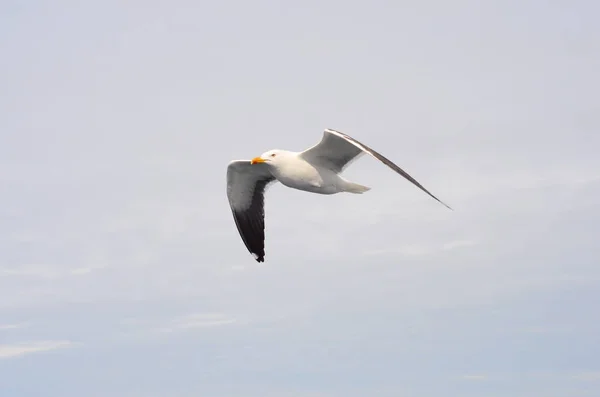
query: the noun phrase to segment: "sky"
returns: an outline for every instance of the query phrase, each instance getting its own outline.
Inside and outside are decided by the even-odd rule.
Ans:
[[[1,397],[439,397],[578,397],[600,395],[600,322],[596,313],[600,295],[600,158],[600,30],[597,21],[600,5],[592,1],[305,1],[297,4],[269,1],[29,1],[4,0],[0,5],[0,393]],[[325,128],[334,128],[355,137],[396,162],[455,211],[451,212],[374,159],[364,156],[344,172],[346,178],[373,188],[364,194],[313,195],[274,184],[266,196],[266,262],[258,264],[246,250],[235,227],[225,192],[225,168],[232,159],[250,159],[270,149],[302,150],[319,141]]]

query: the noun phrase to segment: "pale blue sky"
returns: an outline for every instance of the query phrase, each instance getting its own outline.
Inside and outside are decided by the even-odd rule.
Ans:
[[[18,2],[9,0],[0,4],[0,338],[0,396],[5,397],[575,397],[600,395],[600,324],[597,314],[600,297],[600,159],[596,157],[600,143],[600,6],[591,1],[407,1],[205,2],[189,1]],[[364,195],[319,196],[275,186],[267,192],[267,262],[257,265],[240,240],[225,197],[225,169],[230,159],[251,158],[271,148],[299,150],[318,142],[324,128],[336,128],[383,152],[456,210],[452,213],[376,161],[365,157],[348,168],[348,177],[373,189]]]

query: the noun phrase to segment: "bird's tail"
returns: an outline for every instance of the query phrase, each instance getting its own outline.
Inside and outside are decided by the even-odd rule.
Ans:
[[[344,191],[356,194],[361,194],[370,190],[372,188],[355,183],[347,181],[344,187]]]

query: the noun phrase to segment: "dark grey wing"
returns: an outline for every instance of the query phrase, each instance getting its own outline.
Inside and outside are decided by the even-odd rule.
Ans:
[[[348,165],[352,160],[358,158],[358,154],[351,155],[357,152],[367,153],[377,159],[408,180],[438,202],[452,210],[448,205],[441,201],[405,171],[381,154],[366,145],[347,135],[341,132],[330,129],[325,129],[323,138],[320,143],[308,149],[302,153],[306,160],[334,169],[342,169]]]
[[[265,164],[257,164],[251,165],[249,160],[237,160],[230,163],[227,169],[227,195],[237,229],[246,247],[258,262],[264,262],[265,251],[264,194],[268,185],[276,181]]]

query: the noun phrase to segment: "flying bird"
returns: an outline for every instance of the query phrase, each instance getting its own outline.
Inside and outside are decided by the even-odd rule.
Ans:
[[[410,175],[384,156],[357,140],[341,132],[325,128],[321,141],[315,145],[301,152],[295,152],[277,149],[268,151],[250,160],[235,160],[230,162],[227,169],[227,195],[237,229],[247,249],[254,257],[257,262],[264,262],[265,252],[264,195],[267,187],[277,181],[288,187],[309,192],[328,195],[344,192],[362,194],[371,188],[347,180],[339,175],[349,164],[366,153],[374,157],[411,182],[433,198],[448,208],[452,209],[432,194]]]

